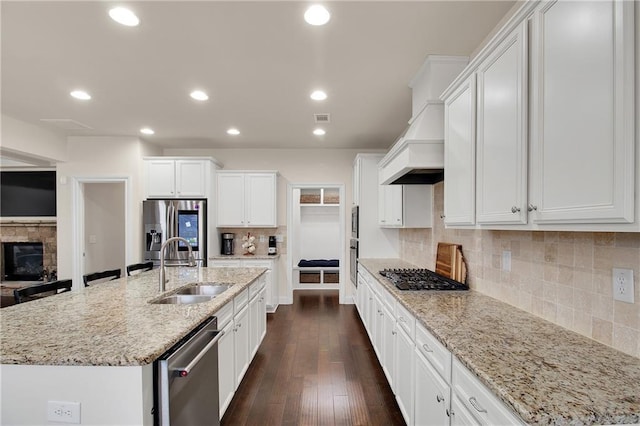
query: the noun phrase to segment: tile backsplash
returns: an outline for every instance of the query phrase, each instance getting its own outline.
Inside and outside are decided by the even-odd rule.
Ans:
[[[217,232],[222,233],[234,233],[234,251],[236,255],[244,254],[244,250],[242,247],[243,242],[242,238],[249,234],[256,237],[254,242],[256,248],[255,255],[264,255],[268,254],[268,237],[272,235],[283,235],[283,241],[276,243],[277,252],[282,255],[287,254],[287,246],[286,242],[287,226],[280,226],[277,228],[217,228]],[[260,240],[261,235],[264,239],[264,241]]]
[[[640,233],[507,231],[445,229],[440,216],[443,211],[443,183],[434,186],[434,229],[404,229],[400,231],[401,255],[403,259],[423,267],[434,269],[437,242],[461,243],[468,268],[468,281],[471,288],[634,356],[640,357]],[[612,271],[614,267],[634,269],[635,303],[631,304],[612,300]],[[503,271],[503,254],[506,250],[511,253],[511,271]]]

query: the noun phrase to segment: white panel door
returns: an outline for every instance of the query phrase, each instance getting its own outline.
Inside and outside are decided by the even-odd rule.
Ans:
[[[249,309],[246,305],[234,318],[235,348],[235,388],[239,386],[250,363],[250,334]]]
[[[175,197],[175,160],[146,160],[145,163],[146,167],[147,197],[153,198],[166,197]]]
[[[496,49],[477,69],[477,183],[476,194],[477,204],[476,219],[478,224],[527,223],[526,194],[527,188],[527,23],[526,20],[500,44]]]
[[[222,417],[233,397],[236,388],[235,383],[235,345],[234,340],[235,334],[233,321],[230,321],[222,330],[224,333],[218,342],[218,362],[219,366],[218,370],[220,419]]]
[[[228,226],[244,226],[244,204],[245,200],[244,193],[244,173],[225,173],[217,172],[217,227]]]
[[[248,226],[261,226],[276,227],[276,173],[250,173],[246,175],[245,188],[245,202],[246,220],[245,224]]]
[[[414,404],[414,343],[401,327],[397,326],[395,329],[395,354],[394,358],[395,366],[395,371],[394,390],[399,407],[404,417],[406,423],[410,425],[413,424]]]
[[[403,225],[402,219],[403,205],[402,193],[403,189],[402,185],[379,185],[379,195],[378,199],[379,207],[378,213],[379,225],[382,227],[399,227]]]
[[[535,12],[532,50],[532,160],[531,205],[533,221],[541,223],[599,223],[632,222],[634,217],[634,82],[633,9],[635,1],[556,1],[542,4]]]
[[[473,225],[475,221],[475,106],[476,98],[475,75],[474,73],[462,85],[445,100],[445,134],[444,163],[445,169],[444,192],[444,212],[446,225]]]
[[[205,169],[206,165],[205,161],[197,160],[176,160],[175,166],[176,176],[176,196],[183,198],[189,197],[196,198],[201,198],[206,197],[206,176]]]
[[[427,426],[432,426],[449,425],[449,419],[448,412],[450,401],[450,387],[440,376],[437,372],[423,356],[419,350],[415,350],[415,422],[416,425]]]

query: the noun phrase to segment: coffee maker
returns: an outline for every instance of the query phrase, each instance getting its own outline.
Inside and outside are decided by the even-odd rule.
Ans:
[[[277,254],[276,241],[276,236],[269,236],[268,245],[268,255],[275,255]]]
[[[233,255],[234,253],[234,240],[235,234],[233,233],[222,233],[221,236],[221,255]]]

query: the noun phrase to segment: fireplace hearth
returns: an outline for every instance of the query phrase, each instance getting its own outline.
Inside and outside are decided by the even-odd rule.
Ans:
[[[33,281],[42,279],[43,275],[43,242],[3,242],[2,247],[4,264],[3,281]]]

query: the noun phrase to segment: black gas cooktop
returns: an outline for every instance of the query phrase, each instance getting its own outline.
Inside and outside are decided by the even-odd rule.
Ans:
[[[388,279],[400,290],[468,290],[468,286],[464,284],[426,269],[386,269],[378,273]]]

